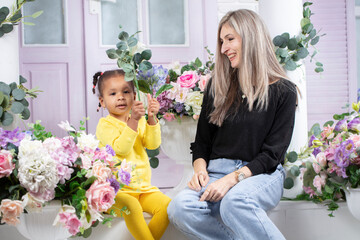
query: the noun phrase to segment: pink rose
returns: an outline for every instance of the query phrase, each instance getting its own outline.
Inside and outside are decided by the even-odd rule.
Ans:
[[[13,201],[8,199],[3,199],[0,206],[0,210],[2,217],[1,223],[6,223],[11,225],[15,225],[19,223],[21,221],[17,218],[19,218],[21,213],[23,212],[22,201],[16,200]]]
[[[179,83],[182,88],[191,88],[195,87],[195,84],[199,81],[199,77],[195,71],[184,71],[182,75],[178,77],[177,82],[178,83]]]
[[[96,176],[100,182],[104,182],[105,181],[109,178],[111,178],[112,172],[110,168],[104,163],[100,161],[96,161],[93,165],[92,171],[91,172],[92,176]],[[88,175],[87,176],[88,178]]]
[[[94,209],[102,212],[108,210],[115,202],[114,197],[115,199],[115,192],[113,187],[111,187],[109,182],[104,182],[102,183],[96,180],[86,192],[86,196],[88,200],[88,204]]]
[[[326,178],[326,173],[322,172],[321,171],[320,175],[316,175],[313,181],[314,188],[315,186],[316,188],[319,193],[323,193],[322,192],[321,190],[323,186],[325,186],[326,180],[327,176]]]
[[[167,112],[163,115],[164,119],[166,119],[167,121],[171,121],[175,120],[174,114],[173,113],[169,113]]]
[[[0,153],[0,178],[4,177],[4,176],[8,177],[12,172],[15,167],[15,165],[12,161],[13,158],[11,152],[10,152],[6,150],[1,150]]]
[[[199,83],[199,87],[201,91],[204,91],[207,83],[209,80],[211,76],[209,75],[211,74],[207,74],[204,76],[203,74],[200,78]]]
[[[316,161],[318,162],[321,167],[325,167],[327,163],[326,156],[324,152],[319,152],[321,153],[318,153],[316,157]]]

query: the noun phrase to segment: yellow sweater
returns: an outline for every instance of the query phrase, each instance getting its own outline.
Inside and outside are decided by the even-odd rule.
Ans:
[[[100,147],[111,145],[115,152],[117,157],[121,160],[126,159],[126,161],[132,164],[135,168],[132,173],[131,183],[127,187],[126,185],[121,190],[124,192],[149,192],[160,191],[157,187],[151,185],[151,172],[149,160],[145,148],[152,150],[158,148],[161,143],[161,132],[159,123],[152,125],[147,124],[146,119],[143,117],[139,120],[137,132],[128,127],[126,123],[108,115],[108,116],[99,120],[96,131],[96,136],[100,143]]]

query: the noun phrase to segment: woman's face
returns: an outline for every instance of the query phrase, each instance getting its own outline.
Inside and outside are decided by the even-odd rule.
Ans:
[[[231,63],[231,67],[234,68],[238,68],[240,65],[242,50],[242,41],[241,36],[237,34],[235,30],[227,24],[224,24],[221,29],[220,34],[221,49],[221,53],[228,57],[228,58]]]

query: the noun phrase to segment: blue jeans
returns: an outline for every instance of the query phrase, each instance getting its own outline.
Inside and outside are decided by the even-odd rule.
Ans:
[[[170,203],[168,207],[168,217],[171,222],[190,239],[213,240],[217,239],[222,240],[232,239],[257,240],[274,239],[278,240],[285,239],[281,233],[268,217],[266,211],[270,210],[276,206],[279,202],[283,192],[283,183],[285,175],[283,167],[279,164],[276,171],[270,174],[261,174],[247,178],[234,186],[229,190],[221,201],[214,203],[205,201],[201,202],[199,200],[206,187],[199,192],[187,188],[181,191]],[[217,159],[210,161],[207,169],[210,177],[209,183],[213,182],[249,163],[241,160]]]

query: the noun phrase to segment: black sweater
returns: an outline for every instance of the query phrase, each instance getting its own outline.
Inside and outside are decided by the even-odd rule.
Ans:
[[[243,102],[233,115],[226,118],[221,127],[209,123],[209,115],[213,108],[213,99],[208,90],[205,93],[202,108],[197,127],[195,142],[191,144],[191,148],[193,156],[193,161],[199,158],[203,158],[207,163],[211,160],[222,158],[241,160],[249,162],[248,167],[254,175],[274,172],[278,164],[284,162],[284,157],[290,142],[294,125],[297,94],[295,85],[292,82],[282,79],[269,86],[269,98],[267,110],[257,111],[256,107],[250,112],[245,98]],[[255,101],[254,107],[257,102]]]

